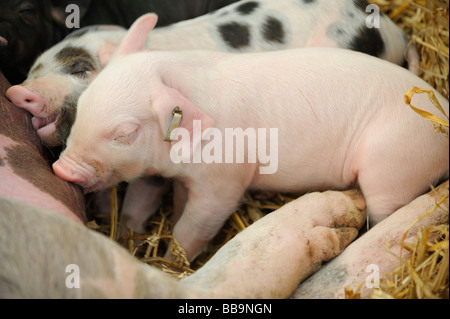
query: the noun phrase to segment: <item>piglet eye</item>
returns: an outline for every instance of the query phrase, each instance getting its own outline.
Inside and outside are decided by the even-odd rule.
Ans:
[[[137,138],[140,126],[138,124],[134,123],[123,123],[112,133],[113,135],[113,139],[116,143],[124,145],[131,145],[136,139]]]
[[[131,144],[131,142],[135,139],[137,132],[135,131],[129,134],[126,134],[122,133],[123,135],[116,136],[114,139],[114,141],[122,144]]]
[[[74,62],[70,67],[70,74],[78,77],[83,79],[88,77],[90,74],[91,68],[92,70],[91,66],[86,63],[82,62]]]
[[[71,75],[73,75],[83,79],[88,77],[90,73],[90,71],[84,70],[79,70],[81,71],[71,72]]]

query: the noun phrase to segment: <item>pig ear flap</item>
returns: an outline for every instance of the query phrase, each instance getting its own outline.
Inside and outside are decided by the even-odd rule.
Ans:
[[[191,144],[193,142],[194,130],[199,133],[203,133],[208,128],[212,127],[214,123],[213,119],[203,112],[182,95],[180,92],[174,89],[166,87],[166,94],[165,94],[154,100],[153,108],[158,116],[164,140],[169,142],[174,141],[184,136],[180,130],[183,129],[184,133],[189,134]]]
[[[145,46],[148,34],[156,25],[158,18],[157,14],[151,13],[150,14],[146,14],[137,19],[130,28],[126,35],[122,41],[114,56],[117,57],[137,52],[142,51]]]

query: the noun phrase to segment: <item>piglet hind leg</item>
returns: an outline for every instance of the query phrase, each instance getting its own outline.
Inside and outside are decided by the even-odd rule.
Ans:
[[[181,280],[182,284],[191,287],[196,287],[200,293],[211,298],[286,298],[293,292],[298,284],[320,268],[322,263],[331,259],[340,254],[348,244],[356,238],[358,231],[365,223],[365,201],[361,194],[356,191],[340,192],[328,191],[321,193],[312,193],[297,199],[259,220],[236,236],[224,246],[200,269],[192,275]]]
[[[370,225],[374,226],[389,216],[400,208],[408,204],[417,197],[426,192],[440,177],[427,175],[428,170],[424,168],[419,168],[414,171],[414,164],[408,163],[402,167],[397,163],[392,163],[390,166],[387,162],[385,165],[372,166],[360,174],[359,179],[359,183],[367,202],[367,212],[369,219]],[[434,167],[437,167],[441,163],[436,163]],[[429,167],[433,166],[433,162]]]

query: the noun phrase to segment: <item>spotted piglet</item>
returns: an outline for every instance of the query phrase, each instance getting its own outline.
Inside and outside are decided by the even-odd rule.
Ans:
[[[405,53],[412,63],[410,69],[417,64],[417,53],[412,45],[407,50],[407,37],[397,26],[384,15],[380,15],[380,28],[369,28],[365,25],[368,18],[366,1],[340,0],[331,1],[321,0],[310,1],[294,0],[247,0],[238,2],[201,17],[153,30],[148,37],[147,47],[157,50],[188,50],[199,49],[234,52],[246,52],[267,51],[316,46],[340,47],[368,53],[398,64],[403,64]],[[52,147],[60,145],[66,141],[75,117],[77,99],[87,86],[105,66],[126,32],[122,30],[109,31],[84,29],[72,35],[43,54],[32,67],[27,80],[21,85],[8,89],[7,96],[17,105],[25,109],[33,114],[33,125],[45,145]],[[167,183],[157,183],[151,178],[149,184],[144,181],[139,182],[139,187],[131,187],[139,194],[153,192],[150,202],[137,204],[136,196],[131,194],[133,200],[126,198],[124,205],[125,225],[137,231],[143,231],[142,222],[149,216],[145,214],[140,218],[134,212],[142,207],[150,214],[156,209],[151,207],[159,203],[159,196],[168,187]]]

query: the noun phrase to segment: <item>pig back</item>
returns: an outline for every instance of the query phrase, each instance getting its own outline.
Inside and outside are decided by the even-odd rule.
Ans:
[[[5,92],[11,85],[0,71],[0,196],[11,198],[39,207],[48,209],[61,214],[82,223],[86,222],[84,197],[80,188],[60,179],[54,175],[49,162],[45,155],[39,139],[33,129],[31,122],[31,114],[15,106],[5,96]]]

